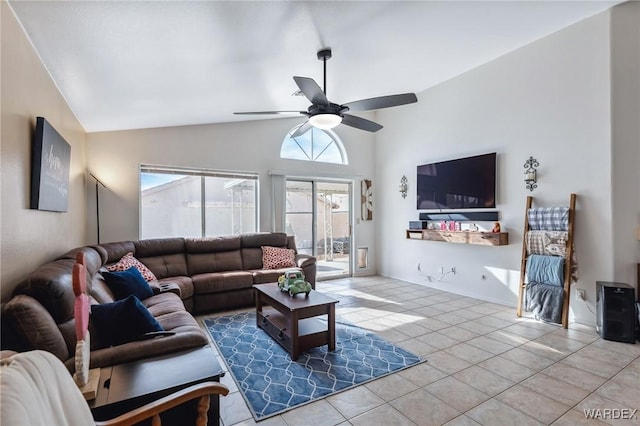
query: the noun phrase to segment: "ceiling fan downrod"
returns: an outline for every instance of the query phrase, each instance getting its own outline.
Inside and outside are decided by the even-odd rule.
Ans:
[[[319,51],[318,50],[317,57],[318,59],[323,61],[323,91],[326,96],[327,92],[326,87],[327,89],[326,72],[327,60],[331,58],[332,57],[332,53],[331,49],[327,48],[328,49],[323,49]]]

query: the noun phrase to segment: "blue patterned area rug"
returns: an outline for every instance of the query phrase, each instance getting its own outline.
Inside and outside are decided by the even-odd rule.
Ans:
[[[357,326],[336,322],[336,350],[328,353],[326,345],[302,353],[297,361],[291,361],[289,354],[265,332],[257,327],[255,311],[206,319],[204,323],[252,412],[255,420],[259,421],[296,407],[417,364],[423,361],[419,357],[384,340],[372,333]]]

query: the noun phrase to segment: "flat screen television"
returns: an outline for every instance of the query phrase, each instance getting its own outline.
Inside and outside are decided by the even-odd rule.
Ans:
[[[440,210],[463,209],[495,208],[496,170],[496,152],[475,156],[421,165],[417,167],[417,209],[424,210],[436,209]]]

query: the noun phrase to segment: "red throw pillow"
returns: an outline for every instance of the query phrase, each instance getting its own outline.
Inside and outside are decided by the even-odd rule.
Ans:
[[[125,271],[130,268],[134,267],[138,269],[147,282],[152,281],[156,281],[157,279],[153,272],[147,268],[144,264],[134,257],[131,251],[124,256],[116,263],[112,265],[106,267],[108,271],[112,272],[121,271]]]
[[[267,246],[262,246],[263,259],[263,269],[277,269],[281,268],[294,267],[296,266],[295,259],[295,253],[293,249],[289,249]]]

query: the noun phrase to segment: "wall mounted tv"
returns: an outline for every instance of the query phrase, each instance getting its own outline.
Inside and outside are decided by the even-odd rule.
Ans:
[[[440,210],[463,209],[495,208],[496,172],[496,152],[475,156],[421,165],[417,167],[417,209],[424,210],[436,209]]]

